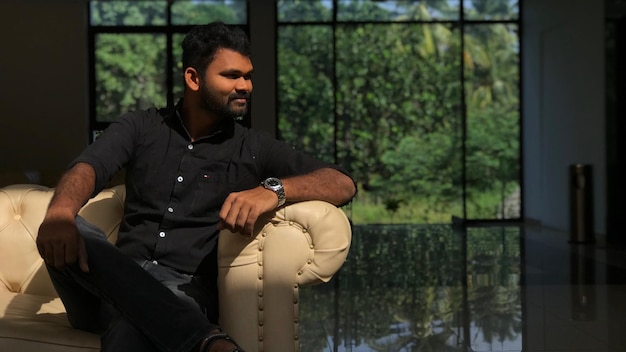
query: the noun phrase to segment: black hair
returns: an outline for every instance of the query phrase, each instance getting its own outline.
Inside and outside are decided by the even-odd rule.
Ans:
[[[200,74],[204,74],[206,67],[214,60],[216,52],[220,49],[229,49],[249,58],[251,56],[249,38],[240,27],[233,25],[227,25],[220,21],[216,21],[205,25],[194,26],[187,34],[182,43],[183,54],[182,57],[183,69],[191,67],[197,70]]]

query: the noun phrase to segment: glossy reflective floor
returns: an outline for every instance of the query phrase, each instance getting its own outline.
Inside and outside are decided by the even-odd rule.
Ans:
[[[327,351],[434,351],[615,352],[626,351],[626,248],[607,246],[600,237],[594,244],[573,244],[568,242],[568,234],[535,227],[500,226],[457,228],[447,225],[398,225],[372,226],[354,227],[353,243],[346,263],[330,283],[301,289],[301,345],[304,352]]]

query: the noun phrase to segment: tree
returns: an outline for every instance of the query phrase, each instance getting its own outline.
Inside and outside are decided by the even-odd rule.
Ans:
[[[440,221],[460,212],[462,181],[462,116],[461,93],[466,90],[468,129],[466,147],[468,203],[473,216],[494,217],[501,206],[502,198],[518,185],[519,139],[517,39],[511,25],[465,25],[465,47],[461,48],[461,32],[456,26],[439,23],[417,24],[400,22],[438,18],[454,18],[456,9],[447,2],[438,1],[410,2],[392,5],[373,2],[348,1],[337,3],[338,24],[282,25],[279,32],[279,127],[281,136],[294,145],[332,161],[332,152],[336,153],[338,163],[347,167],[359,182],[360,192],[354,208],[377,207],[381,210],[370,218],[380,222],[389,204],[402,204],[392,213],[401,221]],[[294,21],[320,19],[329,20],[331,9],[315,1],[293,1],[278,11],[284,16],[295,15]],[[469,7],[467,16],[485,16],[490,10],[502,16],[501,1],[488,0]],[[465,67],[466,87],[460,87],[461,64]],[[353,210],[353,216],[360,220],[372,221],[362,218]],[[381,23],[360,23],[364,19]],[[421,215],[416,215],[411,209],[420,209]],[[327,91],[335,88],[334,98]],[[335,40],[335,47],[330,47],[331,39]]]

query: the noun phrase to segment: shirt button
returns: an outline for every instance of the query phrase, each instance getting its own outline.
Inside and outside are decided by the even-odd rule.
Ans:
[[[178,182],[182,182],[183,181],[183,177],[182,176],[178,176],[177,179]]]
[[[195,147],[191,144],[190,144],[186,147],[190,150],[191,150]]]
[[[174,211],[174,209],[170,207],[166,210],[170,213],[173,213]]]
[[[164,232],[160,232],[159,235],[161,238],[165,238],[166,237],[166,233]]]

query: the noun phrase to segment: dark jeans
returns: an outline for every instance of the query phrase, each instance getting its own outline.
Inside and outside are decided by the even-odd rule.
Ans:
[[[108,241],[100,229],[77,216],[76,220],[79,231],[84,239],[88,255],[89,273],[82,272],[77,264],[61,271],[49,266],[48,271],[55,287],[66,308],[68,318],[73,327],[100,334],[102,343],[101,351],[176,351],[184,352],[191,351],[209,331],[218,327],[210,322],[217,320],[216,290],[210,289],[212,280],[205,280],[201,277],[181,274],[172,269],[147,261],[138,263],[121,252]]]

